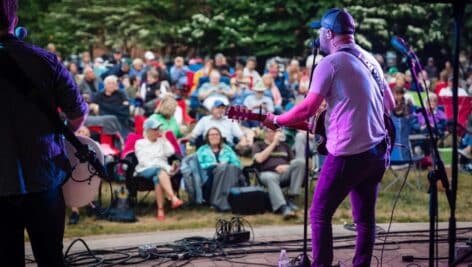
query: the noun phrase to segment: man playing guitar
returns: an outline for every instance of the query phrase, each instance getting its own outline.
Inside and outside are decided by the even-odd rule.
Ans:
[[[378,185],[384,173],[388,158],[386,137],[387,133],[384,120],[384,111],[391,111],[394,106],[393,96],[384,79],[381,67],[370,54],[355,44],[354,37],[355,26],[353,17],[345,10],[334,8],[327,11],[320,21],[312,23],[313,28],[319,29],[320,51],[328,55],[317,66],[313,74],[311,88],[306,98],[287,113],[277,116],[269,113],[264,122],[265,126],[274,128],[291,125],[302,122],[315,115],[324,98],[327,103],[327,111],[325,119],[328,155],[322,168],[310,211],[310,218],[312,230],[312,240],[313,266],[330,266],[333,259],[331,220],[337,208],[346,196],[350,196],[357,233],[355,256],[353,260],[353,266],[370,266],[375,235],[375,207]],[[346,49],[353,51],[371,63],[381,78],[383,84],[379,86],[371,72],[362,61]]]
[[[35,258],[38,266],[65,266],[62,252],[65,214],[65,204],[61,186],[71,171],[71,167],[64,151],[64,141],[45,113],[41,112],[34,101],[38,99],[51,106],[53,112],[59,107],[68,119],[68,126],[75,131],[83,122],[87,113],[87,106],[70,74],[58,60],[56,55],[22,41],[13,35],[14,29],[18,21],[17,12],[19,0],[1,0],[0,5],[0,85],[4,99],[0,109],[0,119],[2,126],[0,133],[0,164],[1,168],[0,181],[0,212],[2,216],[0,222],[0,266],[25,266],[24,251],[24,231],[27,230]],[[27,84],[25,77],[42,86],[32,88]],[[22,77],[19,71],[11,71],[15,68],[29,75]]]

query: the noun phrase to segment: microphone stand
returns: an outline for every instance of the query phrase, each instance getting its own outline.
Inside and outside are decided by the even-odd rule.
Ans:
[[[455,258],[456,228],[457,229],[455,216],[456,210],[456,202],[458,178],[458,169],[457,146],[457,133],[458,111],[458,89],[459,67],[460,36],[461,28],[461,24],[463,21],[465,6],[465,1],[453,1],[454,15],[454,45],[453,72],[453,85],[452,89],[453,95],[453,127],[452,131],[453,141],[452,174],[451,181],[451,191],[450,213],[448,237],[449,253],[449,264],[454,266]]]
[[[311,263],[309,258],[307,254],[307,235],[308,213],[308,199],[309,189],[308,191],[309,183],[309,159],[311,155],[310,147],[309,143],[310,139],[310,129],[313,127],[310,127],[311,123],[309,121],[309,127],[306,132],[305,155],[305,167],[304,182],[305,186],[304,191],[304,220],[303,243],[303,252],[301,261],[299,267],[310,267]],[[313,62],[312,67],[310,71],[310,78],[308,87],[310,90],[311,86],[312,80],[315,67],[315,59],[318,53],[318,47],[314,44],[312,53],[313,57]]]
[[[416,62],[415,58],[408,57],[408,61],[409,67],[412,73],[412,79],[418,94],[422,115],[425,119],[426,127],[430,137],[430,141],[432,160],[432,166],[433,170],[428,173],[428,179],[430,184],[429,191],[430,198],[429,207],[430,224],[429,235],[429,265],[430,267],[434,266],[434,261],[437,250],[437,244],[436,240],[437,234],[438,207],[437,188],[437,180],[442,182],[449,205],[452,206],[452,195],[449,187],[449,183],[443,161],[441,160],[437,145],[437,139],[430,122],[428,116],[421,94],[421,86],[418,80],[417,71],[419,62]],[[455,227],[455,218],[451,213],[450,225],[452,221]]]

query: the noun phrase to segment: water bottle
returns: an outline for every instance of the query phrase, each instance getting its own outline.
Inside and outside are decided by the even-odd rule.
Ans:
[[[289,258],[287,254],[285,249],[282,249],[278,260],[278,267],[290,267],[289,263]]]

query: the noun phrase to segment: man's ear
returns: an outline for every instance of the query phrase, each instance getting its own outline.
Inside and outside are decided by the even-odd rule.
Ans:
[[[330,30],[328,29],[325,34],[326,34],[326,38],[329,40],[331,40],[333,38],[333,34],[332,30]]]

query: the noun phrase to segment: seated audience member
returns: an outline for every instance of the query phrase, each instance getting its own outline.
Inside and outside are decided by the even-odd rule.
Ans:
[[[414,112],[415,108],[411,99],[405,95],[405,89],[400,87],[395,87],[393,90],[394,100],[395,98],[396,107],[393,113],[393,115],[398,116],[409,116]]]
[[[174,65],[171,67],[170,72],[171,83],[174,84],[178,87],[186,88],[187,84],[187,72],[190,72],[189,71],[188,67],[184,65],[184,59],[181,57],[176,57],[174,60]]]
[[[285,83],[284,72],[280,70],[280,66],[276,59],[273,59],[268,62],[268,73],[272,78],[273,82],[280,93],[282,100],[282,106],[284,107],[292,105],[294,100],[295,94],[295,92],[286,87]],[[274,102],[275,102],[277,106],[277,99],[276,101],[274,97]]]
[[[138,100],[135,100],[138,98],[139,94],[139,90],[141,81],[139,77],[137,76],[130,76],[129,79],[129,85],[125,87],[125,91],[131,104],[134,108],[140,107],[142,102],[142,99]],[[135,115],[135,112],[133,112],[133,115]]]
[[[183,120],[180,120],[180,124],[177,120],[176,117],[177,102],[172,94],[166,94],[160,101],[158,105],[154,114],[150,117],[160,122],[161,124],[160,129],[163,131],[171,131],[177,139],[183,136],[182,132],[185,132],[185,127],[181,124]]]
[[[427,111],[428,119],[433,130],[439,135],[443,135],[446,129],[447,120],[446,115],[444,111],[438,108],[438,98],[436,94],[430,92],[429,97],[429,101],[431,105],[430,108],[425,98],[424,105]],[[422,114],[418,114],[418,121],[420,128],[420,132],[427,133],[427,128],[425,119]],[[436,129],[435,124],[437,127]]]
[[[397,90],[402,89],[407,92],[409,85],[407,85],[406,76],[405,74],[400,72],[396,72],[393,76],[393,81],[389,83],[389,86],[392,90],[394,92]]]
[[[193,81],[191,89],[189,93],[193,93],[201,84],[199,84],[200,78],[204,77],[208,77],[213,69],[213,60],[210,58],[206,58],[204,62],[204,66],[202,68],[195,72],[195,73],[193,77]]]
[[[135,152],[138,162],[135,170],[138,175],[152,180],[155,185],[155,189],[157,208],[157,220],[164,220],[165,218],[164,206],[165,194],[170,201],[172,209],[179,208],[183,203],[183,201],[179,199],[173,191],[170,179],[171,176],[177,173],[179,168],[178,164],[172,164],[172,166],[168,164],[168,158],[175,153],[173,146],[169,142],[162,134],[160,129],[161,123],[154,119],[150,118],[145,121],[143,126],[144,130],[144,139],[136,140],[135,148]]]
[[[214,102],[218,100],[222,102],[226,105],[230,104],[230,100],[234,97],[235,92],[226,84],[220,81],[220,76],[221,78],[219,71],[213,70],[210,74],[210,82],[206,83],[202,85],[198,92],[198,97],[200,101],[203,101],[203,105],[207,110],[211,110]]]
[[[466,129],[467,131],[463,137],[462,140],[463,149],[459,149],[458,151],[461,155],[470,160],[472,160],[472,114],[469,114],[467,122],[467,126]]]
[[[219,53],[215,55],[215,59],[214,64],[215,69],[219,71],[219,72],[222,76],[231,77],[231,71],[226,58],[222,53]]]
[[[295,212],[298,208],[293,203],[294,198],[299,195],[304,176],[304,160],[294,159],[293,153],[290,147],[284,141],[284,134],[280,131],[275,131],[265,127],[265,136],[263,141],[256,142],[253,147],[253,153],[256,165],[260,173],[260,182],[267,187],[273,211],[281,214],[285,218],[295,217]],[[288,202],[285,198],[281,186],[289,184],[288,197]]]
[[[442,88],[439,92],[439,97],[451,97],[452,95],[453,78],[451,76],[448,81],[448,83],[446,87]],[[468,96],[467,91],[464,89],[459,87],[458,90],[458,95],[459,97],[464,96]]]
[[[232,103],[234,105],[239,105],[239,106],[243,105],[243,103],[246,97],[253,93],[251,89],[249,87],[250,83],[250,79],[249,78],[244,76],[242,67],[237,67],[235,71],[235,76],[230,80],[230,84],[232,89],[235,93]]]
[[[142,76],[143,76],[146,70],[144,65],[144,61],[140,58],[135,58],[132,62],[132,66],[130,72],[129,70],[129,74],[130,78],[132,76],[139,77],[140,80]]]
[[[96,76],[92,68],[90,67],[85,67],[83,72],[84,76],[83,80],[82,80],[78,86],[79,86],[80,92],[86,101],[89,103],[93,98],[99,91],[99,87],[100,81]]]
[[[150,69],[146,74],[146,82],[142,84],[138,97],[142,98],[145,104],[144,104],[147,114],[151,114],[154,110],[156,106],[156,101],[160,96],[162,94],[167,93],[169,89],[169,85],[167,81],[160,80],[160,75],[158,71],[154,69]]]
[[[265,114],[269,112],[274,112],[274,104],[271,98],[265,95],[266,88],[262,82],[260,82],[255,85],[253,89],[255,93],[250,95],[245,98],[244,102],[244,106],[248,108],[250,110],[255,113],[260,113]]]
[[[209,115],[202,117],[197,123],[190,134],[181,140],[183,141],[191,139],[195,141],[197,146],[202,143],[201,139],[205,136],[209,129],[215,127],[219,129],[223,137],[227,143],[231,146],[237,145],[233,142],[238,138],[240,143],[244,136],[242,131],[239,125],[234,121],[230,119],[225,116],[225,110],[226,104],[218,100],[214,102]]]
[[[249,57],[247,60],[246,65],[243,71],[243,73],[244,77],[249,79],[250,82],[249,87],[251,89],[253,88],[253,84],[254,85],[259,81],[261,80],[261,77],[257,70],[256,71],[257,62],[255,57]]]
[[[300,62],[296,59],[292,59],[287,67],[287,70],[285,80],[285,84],[287,88],[292,91],[296,94],[297,93],[299,89],[299,85],[301,77]]]
[[[121,58],[120,61],[120,63],[114,66],[106,72],[102,73],[101,78],[101,79],[105,80],[106,77],[109,76],[113,75],[120,78],[125,75],[128,75],[130,70],[131,60],[128,58]]]
[[[209,203],[219,211],[229,211],[231,207],[230,207],[227,199],[230,188],[238,185],[244,183],[244,178],[241,171],[241,164],[238,157],[231,147],[225,144],[219,128],[213,127],[206,132],[205,139],[206,144],[200,147],[197,151],[197,156],[200,167],[207,172],[208,180],[203,182],[203,196]]]
[[[105,78],[104,83],[105,87],[103,91],[97,94],[93,99],[90,105],[90,109],[94,114],[99,115],[112,115],[116,116],[121,125],[121,133],[123,138],[127,138],[126,137],[129,131],[128,123],[129,115],[129,102],[124,92],[118,90],[118,80],[116,76],[112,75]]]
[[[269,74],[264,74],[262,78],[263,85],[265,88],[264,95],[267,96],[273,100],[274,105],[274,109],[277,113],[281,113],[283,109],[282,106],[282,97],[280,92],[274,81],[273,77]]]
[[[436,82],[434,88],[434,94],[435,92],[438,96],[440,92],[440,91],[444,88],[448,87],[449,85],[448,73],[445,71],[441,71],[439,75],[439,79]]]
[[[305,160],[306,156],[305,157],[306,137],[306,131],[297,130],[297,132],[295,136],[295,141],[293,145],[293,149],[295,153],[295,158]],[[311,133],[310,132],[309,145],[310,151],[317,153],[314,141],[314,137],[316,137]],[[326,100],[323,100],[322,103],[318,109],[317,115],[319,114],[326,109],[327,105],[327,104]],[[324,156],[318,154],[317,158],[324,158]],[[321,166],[320,162],[315,162],[319,168]]]

